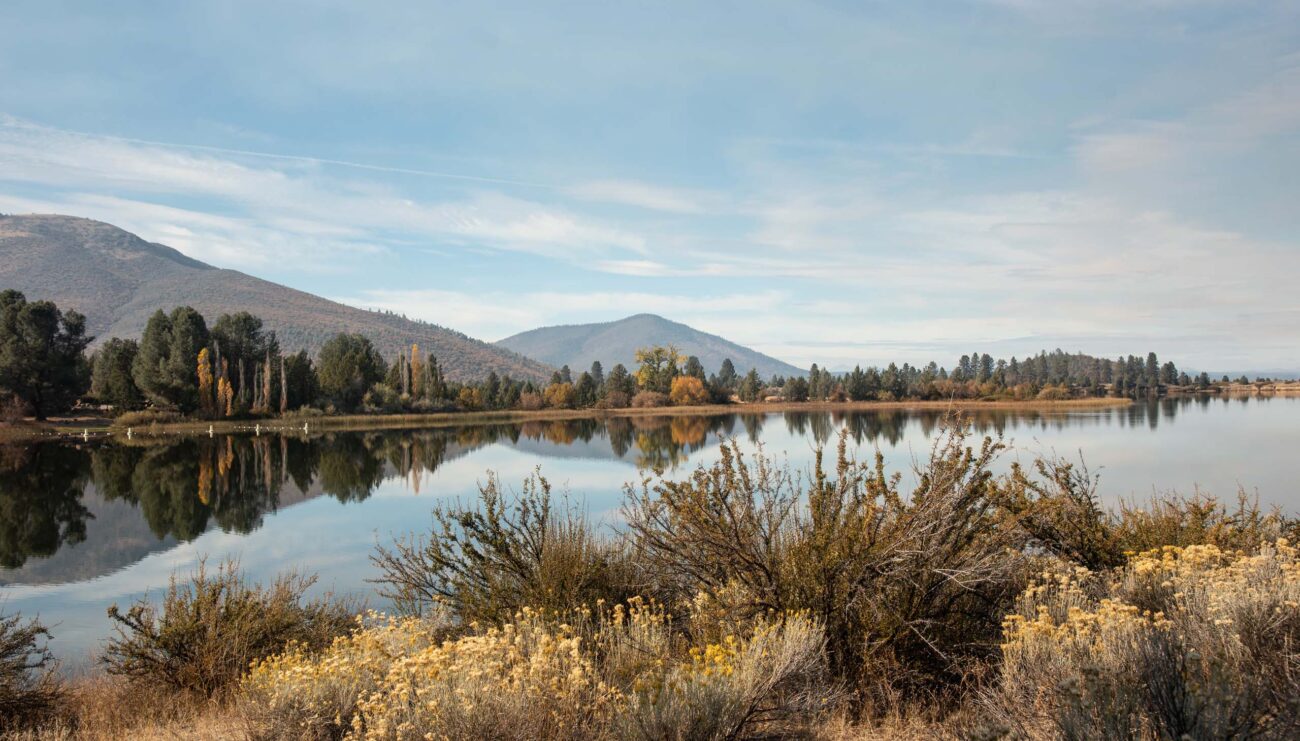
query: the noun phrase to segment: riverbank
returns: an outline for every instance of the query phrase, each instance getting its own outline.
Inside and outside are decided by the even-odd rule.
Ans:
[[[258,432],[348,431],[459,427],[468,425],[665,416],[693,416],[727,414],[757,414],[803,412],[845,413],[879,411],[1046,411],[1126,407],[1133,403],[1132,399],[1106,397],[1064,400],[981,400],[818,402],[768,402],[616,409],[558,409],[406,414],[294,415],[258,419],[173,421],[126,427],[104,417],[60,418],[43,422],[25,421],[14,425],[0,426],[0,442],[20,442],[51,438],[123,436],[140,437]]]

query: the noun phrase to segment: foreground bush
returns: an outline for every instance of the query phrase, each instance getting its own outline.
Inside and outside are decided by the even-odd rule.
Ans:
[[[143,598],[123,613],[115,604],[108,611],[118,634],[110,640],[101,660],[109,673],[206,697],[217,696],[238,681],[253,661],[280,652],[291,642],[310,648],[326,647],[332,639],[349,631],[357,611],[355,605],[328,597],[306,601],[303,596],[316,578],[285,574],[267,587],[246,582],[235,563],[225,563],[211,574],[202,563],[187,584],[180,584],[174,574],[160,608]]]
[[[964,430],[956,426],[937,442],[929,459],[916,472],[917,487],[904,493],[898,475],[886,476],[880,455],[872,466],[851,460],[842,437],[833,471],[824,470],[820,453],[810,476],[797,475],[761,456],[748,461],[734,442],[723,446],[721,461],[680,482],[657,477],[628,492],[627,518],[639,559],[668,582],[664,588],[678,599],[701,592],[719,613],[746,619],[769,611],[807,611],[825,627],[832,666],[840,680],[855,685],[863,701],[883,690],[939,689],[961,677],[972,664],[994,655],[1001,618],[1025,583],[1023,533],[1001,515],[996,506],[1000,488],[989,468],[1003,447],[988,439],[979,448],[966,447]]]
[[[1276,509],[1267,511],[1241,491],[1234,506],[1206,494],[1154,496],[1141,507],[1127,504],[1114,511],[1103,507],[1097,493],[1099,479],[1083,467],[1059,460],[1039,459],[1033,466],[1039,476],[1031,476],[1015,463],[997,504],[1008,512],[1032,540],[1033,546],[1096,571],[1123,566],[1129,554],[1168,545],[1180,546],[1206,544],[1228,549],[1254,549],[1283,537],[1300,535],[1300,522]]]
[[[245,682],[246,706],[258,732],[268,737],[407,739],[432,737],[454,739],[588,739],[592,738],[721,739],[789,731],[798,720],[812,721],[834,693],[812,691],[823,670],[822,635],[817,625],[803,616],[790,616],[782,622],[757,621],[746,634],[715,644],[693,646],[676,643],[666,611],[634,600],[629,608],[571,613],[568,621],[527,609],[499,628],[477,629],[455,640],[441,640],[446,625],[426,619],[373,617],[359,630],[318,655],[296,649],[258,663]]]
[[[1249,555],[1208,545],[1156,549],[1137,556],[1124,568],[1099,574],[1080,568],[1050,573],[1023,594],[1018,611],[1006,620],[1001,683],[992,703],[996,713],[1021,736],[1055,738],[1295,738],[1300,732],[1300,567],[1296,549],[1281,541]]]
[[[36,620],[23,621],[20,615],[0,616],[0,732],[22,727],[46,718],[54,711],[62,696],[61,689],[53,674],[53,657],[45,644],[49,637],[47,629]]]
[[[455,504],[434,509],[434,528],[427,538],[402,538],[389,547],[379,547],[372,560],[380,570],[380,593],[405,614],[419,615],[432,608],[448,607],[461,622],[504,623],[525,607],[555,611],[603,600],[614,603],[635,595],[633,566],[622,544],[598,537],[586,514],[569,502],[555,503],[549,482],[536,474],[525,481],[521,493],[507,493],[494,475],[480,487],[478,501],[471,506]]]

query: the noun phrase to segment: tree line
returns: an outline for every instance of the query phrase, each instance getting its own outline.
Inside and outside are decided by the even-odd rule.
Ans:
[[[212,324],[189,305],[152,314],[139,341],[113,337],[88,356],[84,317],[75,311],[62,311],[51,301],[28,301],[19,291],[0,291],[0,403],[7,418],[31,414],[39,419],[70,408],[81,399],[123,411],[153,408],[205,419],[263,417],[309,408],[342,413],[378,413],[687,406],[777,400],[790,402],[1009,398],[1014,399],[1060,399],[1084,396],[1157,396],[1170,387],[1209,387],[1213,384],[1205,372],[1193,378],[1153,353],[1108,359],[1057,350],[1023,358],[996,359],[987,353],[964,354],[950,370],[933,362],[923,367],[903,363],[836,373],[814,363],[806,375],[761,377],[755,368],[741,375],[729,358],[714,372],[707,372],[700,360],[670,345],[643,348],[636,353],[633,369],[618,363],[607,370],[599,360],[578,373],[564,365],[545,382],[490,374],[480,382],[468,383],[448,379],[438,358],[413,344],[389,360],[364,335],[341,332],[326,342],[314,358],[304,350],[285,352],[260,318],[246,311],[220,315]]]

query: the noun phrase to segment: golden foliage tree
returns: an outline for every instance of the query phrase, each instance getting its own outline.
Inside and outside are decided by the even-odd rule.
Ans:
[[[543,399],[547,407],[561,409],[566,409],[574,407],[576,393],[572,384],[568,383],[553,383],[546,388],[543,394]]]
[[[638,349],[635,354],[635,359],[639,366],[636,374],[637,384],[640,389],[666,393],[670,390],[672,381],[679,373],[679,365],[685,360],[685,356],[672,344],[665,346],[656,346]]]
[[[422,398],[424,390],[424,380],[422,376],[422,363],[420,359],[418,344],[413,343],[411,347],[411,356],[409,367],[410,384],[412,396],[416,398]]]
[[[197,362],[198,388],[199,404],[201,412],[206,416],[211,416],[215,410],[216,401],[214,397],[214,381],[209,348],[204,348],[198,353]]]
[[[680,406],[693,406],[707,403],[709,396],[702,382],[694,376],[679,376],[672,381],[670,396],[672,404]]]

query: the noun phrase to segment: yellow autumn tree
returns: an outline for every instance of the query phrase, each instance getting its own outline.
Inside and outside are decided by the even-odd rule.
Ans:
[[[702,382],[694,376],[677,376],[672,382],[669,397],[672,404],[680,406],[693,406],[707,403],[709,396]]]
[[[200,411],[206,416],[212,416],[214,412],[216,401],[214,397],[214,390],[212,365],[208,348],[204,348],[198,353],[197,362],[198,390]]]
[[[546,406],[551,408],[564,409],[573,408],[576,395],[573,385],[569,383],[552,383],[544,390],[543,397]]]
[[[638,389],[668,393],[673,379],[679,374],[679,365],[686,359],[675,346],[671,344],[667,346],[656,346],[638,349],[635,353],[635,359],[639,366],[636,375]]]

